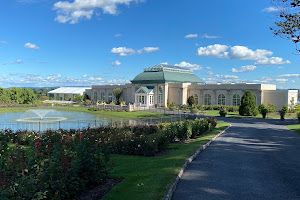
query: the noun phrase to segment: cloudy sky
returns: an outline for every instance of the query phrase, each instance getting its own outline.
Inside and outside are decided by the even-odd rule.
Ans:
[[[125,83],[131,80],[146,67],[161,63],[165,63],[190,68],[206,83],[225,82],[250,82],[276,84],[280,88],[300,88],[300,55],[295,55],[295,47],[293,43],[274,36],[268,28],[274,24],[276,8],[272,7],[271,1],[251,0],[253,1],[223,0],[206,1],[194,0],[63,0],[8,0],[0,2],[0,65],[1,69],[0,78],[0,87],[25,86],[87,86],[99,84],[106,84]]]

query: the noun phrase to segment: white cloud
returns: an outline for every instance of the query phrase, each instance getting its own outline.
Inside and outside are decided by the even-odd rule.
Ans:
[[[198,36],[198,34],[188,34],[184,36],[186,37],[184,38],[189,38],[187,39],[192,38],[197,38]]]
[[[60,79],[61,79],[62,75],[60,74],[55,75],[51,74],[47,77],[46,78],[47,80],[56,81]]]
[[[9,42],[5,41],[0,41],[0,44],[7,44]]]
[[[194,70],[202,70],[203,68],[203,67],[197,64],[194,64],[188,63],[184,61],[180,62],[182,63],[176,64],[174,65],[177,66],[187,68]]]
[[[119,5],[129,5],[133,2],[139,3],[142,0],[75,0],[72,2],[64,1],[60,1],[54,4],[54,10],[57,10],[57,16],[55,20],[61,23],[67,23],[73,24],[78,23],[79,20],[84,19],[91,19],[92,15],[94,14],[96,9],[100,9],[106,14],[116,15],[118,14],[118,10],[117,9]]]
[[[266,12],[276,12],[280,11],[284,9],[283,7],[279,7],[271,6],[266,8],[265,8],[261,11]]]
[[[277,77],[290,78],[300,78],[300,74],[285,74],[281,75],[277,76]]]
[[[119,34],[115,34],[114,37],[121,37],[123,35]]]
[[[94,81],[96,81],[94,80],[99,81],[103,79],[100,77],[91,77],[87,80]]]
[[[234,75],[224,75],[223,78],[228,79],[239,79],[239,77]]]
[[[237,73],[244,72],[250,72],[255,70],[256,68],[256,66],[252,65],[248,65],[246,66],[242,66],[240,69],[232,68],[231,72]]]
[[[209,39],[213,39],[220,38],[220,36],[212,36],[205,34],[201,37],[204,38]]]
[[[149,53],[160,50],[160,48],[158,47],[144,47],[143,50],[144,52]]]
[[[23,61],[20,59],[16,60],[18,61],[14,61],[10,63],[8,62],[3,63],[3,65],[17,64],[23,64]]]
[[[197,55],[200,56],[210,56],[217,57],[221,58],[225,56],[224,53],[224,52],[230,47],[226,45],[214,44],[215,45],[210,45],[206,47],[202,47],[198,48],[198,52]]]
[[[159,63],[162,64],[168,65],[168,62],[161,62],[163,63]]]
[[[286,64],[290,64],[291,62],[289,60],[283,61],[283,58],[277,57],[273,57],[269,58],[265,58],[261,60],[259,60],[254,64],[259,65],[273,65]]]
[[[275,79],[276,83],[277,82],[283,83],[288,81],[288,79]]]
[[[155,52],[153,51],[157,51],[161,48],[157,47],[145,47],[141,49],[137,50],[131,48],[123,47],[117,47],[112,48],[110,52],[116,54],[118,56],[129,56],[137,54],[142,54],[143,52],[148,53]]]
[[[206,74],[210,76],[214,75],[215,74],[211,71],[207,71]]]
[[[41,48],[37,46],[37,45],[29,43],[27,43],[23,46],[26,48],[33,49],[37,50]]]
[[[209,56],[221,58],[226,58],[234,60],[247,60],[256,61],[255,65],[268,65],[287,64],[291,63],[289,60],[283,61],[283,59],[279,57],[267,57],[273,55],[273,52],[271,51],[266,50],[262,49],[252,50],[247,47],[243,46],[235,46],[231,47],[226,45],[214,44],[215,45],[210,45],[206,47],[202,47],[198,48],[197,56]]]
[[[86,74],[85,73],[82,77],[86,78],[88,75]]]
[[[118,47],[118,48],[115,47],[109,52],[117,54],[119,56],[128,56],[133,55],[137,53],[136,50],[135,50],[131,48],[122,47]]]
[[[206,69],[211,70],[213,68],[209,67],[205,67]]]
[[[113,62],[112,61],[112,66],[116,66],[114,67],[119,66],[121,65],[121,62],[117,60]]]

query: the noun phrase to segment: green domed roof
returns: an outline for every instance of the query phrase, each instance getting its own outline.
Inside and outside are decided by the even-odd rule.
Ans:
[[[202,82],[199,77],[193,74],[193,71],[188,69],[176,66],[167,65],[163,64],[159,64],[151,67],[145,68],[143,73],[140,74],[135,77],[131,82],[134,84],[146,84],[165,83],[202,83]]]

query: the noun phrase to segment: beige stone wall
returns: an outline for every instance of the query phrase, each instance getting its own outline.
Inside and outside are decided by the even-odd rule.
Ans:
[[[294,103],[297,104],[298,98],[298,91],[296,90],[279,90],[273,91],[267,90],[262,92],[264,97],[263,103],[266,105],[271,104],[273,104],[276,110],[281,110],[284,104],[288,105],[290,108],[291,104],[291,101],[294,97]]]

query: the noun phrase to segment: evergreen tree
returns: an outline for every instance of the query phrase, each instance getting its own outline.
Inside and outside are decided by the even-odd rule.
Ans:
[[[254,95],[248,90],[246,90],[244,95],[243,96],[241,100],[241,104],[239,108],[239,114],[243,116],[254,116],[258,115],[259,112],[256,104]]]
[[[189,98],[188,96],[187,103],[189,106],[192,106],[196,104],[196,100],[195,100],[194,96],[190,96]]]
[[[122,92],[123,92],[121,88],[117,88],[113,90],[114,95],[116,98],[117,105],[121,104],[120,103],[120,98],[122,94]]]

